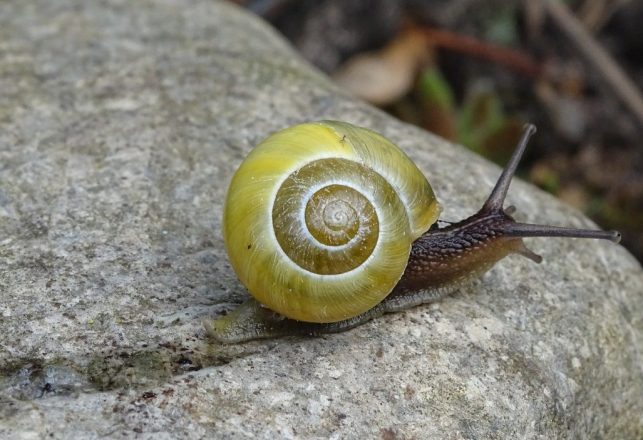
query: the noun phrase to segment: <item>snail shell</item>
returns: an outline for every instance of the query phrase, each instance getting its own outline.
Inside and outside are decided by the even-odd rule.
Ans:
[[[291,319],[320,323],[341,321],[369,310],[389,294],[404,272],[413,241],[427,231],[438,218],[440,207],[428,182],[412,161],[395,145],[375,132],[343,122],[325,121],[293,126],[271,135],[249,154],[234,175],[225,202],[223,222],[224,239],[231,263],[240,280],[261,304]]]

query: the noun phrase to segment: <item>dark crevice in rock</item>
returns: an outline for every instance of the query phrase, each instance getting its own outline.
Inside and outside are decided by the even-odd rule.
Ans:
[[[203,343],[197,346],[182,346],[171,343],[160,343],[157,348],[132,351],[123,348],[95,356],[89,360],[85,366],[80,366],[69,360],[61,359],[50,361],[39,359],[24,359],[14,362],[0,371],[0,395],[20,400],[32,400],[57,395],[69,395],[82,392],[107,391],[130,388],[146,388],[159,386],[175,377],[188,373],[193,373],[205,368],[226,365],[238,359],[269,350],[271,346],[260,346],[256,344],[249,344],[244,347],[225,347]]]

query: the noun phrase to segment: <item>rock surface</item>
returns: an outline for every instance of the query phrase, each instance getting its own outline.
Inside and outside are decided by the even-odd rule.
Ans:
[[[504,261],[480,281],[439,303],[384,317],[349,332],[315,339],[289,338],[227,347],[207,340],[201,321],[230,309],[247,295],[227,263],[220,231],[221,208],[227,182],[244,155],[269,132],[305,120],[340,119],[377,129],[403,147],[427,175],[446,209],[443,218],[454,220],[476,210],[498,175],[499,168],[348,97],[311,69],[267,26],[229,4],[209,1],[41,1],[2,2],[0,19],[0,438],[234,438],[255,436],[259,438],[643,438],[643,271],[625,250],[615,244],[575,240],[533,240],[530,245],[546,258],[541,266],[515,256]],[[584,217],[526,184],[515,182],[508,202],[518,206],[520,220],[587,227]]]

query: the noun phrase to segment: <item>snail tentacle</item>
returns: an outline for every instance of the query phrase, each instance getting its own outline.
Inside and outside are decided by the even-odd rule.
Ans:
[[[620,241],[620,234],[615,231],[590,230],[516,222],[512,216],[516,209],[515,206],[503,207],[510,184],[529,140],[536,130],[533,125],[527,124],[515,151],[500,176],[489,197],[477,213],[463,221],[440,228],[431,229],[413,243],[412,249],[405,273],[391,294],[404,297],[406,292],[425,290],[453,290],[464,281],[481,276],[497,262],[506,256],[513,253],[526,257],[537,263],[542,262],[542,257],[529,249],[521,239],[528,237],[556,237],[605,239],[615,242]]]

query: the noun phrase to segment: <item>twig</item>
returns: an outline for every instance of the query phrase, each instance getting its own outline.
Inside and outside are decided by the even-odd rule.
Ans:
[[[643,98],[640,91],[604,48],[594,39],[574,16],[567,7],[557,0],[541,0],[554,21],[581,52],[588,62],[592,64],[618,97],[634,114],[639,123],[643,126]]]
[[[426,36],[427,36],[429,44],[459,52],[507,66],[507,67],[532,77],[539,77],[543,72],[543,67],[530,56],[526,54],[514,50],[478,40],[473,38],[438,29],[430,28],[424,30]]]

